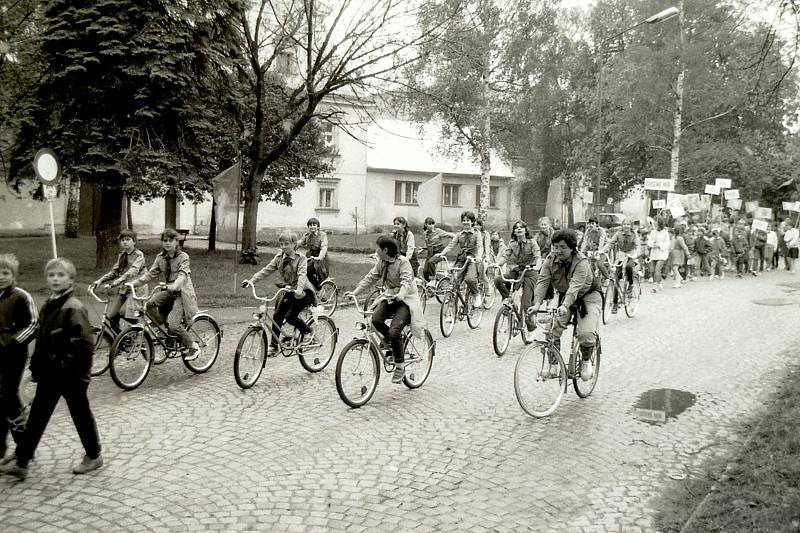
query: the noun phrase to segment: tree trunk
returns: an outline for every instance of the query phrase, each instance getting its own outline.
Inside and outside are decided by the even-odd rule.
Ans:
[[[132,215],[132,202],[131,198],[124,194],[124,201],[125,217],[126,227],[131,230],[135,229],[134,228],[133,220]]]
[[[96,269],[107,268],[114,262],[118,251],[117,240],[121,229],[122,213],[122,191],[118,189],[109,189],[101,186],[100,210],[98,224],[96,230]]]
[[[679,16],[680,46],[678,62],[678,72],[675,95],[675,106],[673,128],[674,132],[671,153],[670,178],[677,188],[677,180],[679,175],[680,155],[680,143],[682,132],[682,112],[683,106],[684,76],[685,72],[683,59],[684,41],[684,34],[683,30],[684,20],[684,2],[681,0],[679,6]]]
[[[65,221],[65,237],[70,238],[78,238],[80,222],[80,190],[81,186],[80,177],[73,175],[66,180],[67,202]]]
[[[478,218],[485,221],[488,215],[488,210],[490,203],[491,150],[492,140],[491,119],[489,105],[489,75],[486,71],[483,78],[482,93],[481,142],[480,145],[480,164],[481,174],[480,197]],[[488,59],[486,64],[488,67]]]
[[[242,244],[241,248],[242,256],[240,262],[254,263],[255,259],[255,255],[257,251],[257,219],[262,177],[256,173],[255,167],[251,172],[248,181],[250,186],[243,189],[245,201],[243,217]]]
[[[216,200],[214,199],[212,193],[212,204],[211,215],[209,225],[208,247],[208,251],[211,252],[216,250],[216,225],[217,227],[216,218]]]
[[[177,198],[176,194],[172,192],[168,192],[165,197],[165,209],[164,214],[165,228],[170,228],[177,229]]]

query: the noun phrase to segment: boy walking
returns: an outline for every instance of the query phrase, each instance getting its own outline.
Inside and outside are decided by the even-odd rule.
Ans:
[[[98,433],[87,395],[92,361],[93,337],[86,309],[73,294],[73,285],[77,271],[72,262],[61,257],[49,261],[44,269],[51,294],[40,310],[40,325],[30,365],[33,380],[38,383],[26,428],[16,448],[15,459],[0,467],[0,472],[11,475],[23,481],[27,476],[29,463],[59,400],[63,395],[85,451],[83,459],[73,470],[73,474],[84,474],[99,468],[103,465]]]
[[[18,274],[19,262],[13,254],[1,254],[0,259],[0,464],[5,464],[11,461],[13,455],[5,458],[7,447],[7,436],[10,431],[14,441],[18,444],[24,427],[26,413],[19,399],[18,390],[27,359],[28,351],[27,345],[33,338],[36,331],[38,314],[33,299],[29,293],[15,285],[15,280]]]

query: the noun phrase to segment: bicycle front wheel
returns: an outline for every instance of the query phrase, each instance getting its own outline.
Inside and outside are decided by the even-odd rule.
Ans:
[[[267,355],[266,343],[261,329],[254,326],[250,326],[241,337],[237,346],[234,358],[234,377],[238,385],[243,389],[249,389],[257,382],[264,368]]]
[[[478,306],[474,305],[475,303],[475,295],[469,295],[467,296],[469,303],[469,311],[467,314],[467,320],[468,324],[471,329],[475,329],[479,327],[483,317],[484,309],[482,305]]]
[[[609,280],[609,284],[603,294],[603,299],[602,320],[604,325],[609,323],[611,318],[614,299],[615,293],[615,286],[613,282]]]
[[[552,345],[537,342],[526,349],[520,356],[516,364],[514,374],[514,387],[516,396],[520,406],[529,415],[538,418],[547,417],[555,411],[564,395],[567,382],[567,373],[563,359],[558,351]],[[551,367],[558,372],[550,373]]]
[[[490,281],[494,278],[488,278],[491,280],[488,282],[483,284],[483,307],[485,310],[489,310],[493,307],[496,300],[496,290],[493,283]]]
[[[440,310],[440,320],[439,318],[441,334],[445,337],[449,337],[452,333],[454,329],[458,311],[458,297],[451,293],[448,293],[444,298]]]
[[[112,346],[110,356],[110,372],[112,379],[116,385],[125,390],[134,390],[143,383],[149,372],[153,362],[153,349],[152,342],[148,334],[141,327],[134,327],[117,336]]]
[[[347,344],[340,354],[336,366],[335,377],[337,392],[344,403],[353,408],[357,408],[367,403],[373,395],[377,387],[381,370],[377,355],[366,339],[354,339]]]
[[[513,333],[514,324],[513,313],[506,305],[502,305],[497,314],[494,322],[493,333],[493,345],[495,353],[499,357],[503,356],[509,346]]]
[[[427,289],[426,284],[423,279],[416,278],[416,283],[418,295],[423,313],[426,311],[427,303]]]
[[[443,304],[445,299],[451,288],[451,282],[450,278],[446,276],[438,280],[435,287],[435,293],[437,301],[441,304]]]
[[[426,328],[424,331],[423,338],[416,338],[409,332],[406,336],[404,343],[405,375],[403,381],[406,386],[411,389],[417,388],[424,384],[430,374],[435,353],[435,344],[431,334]]]
[[[578,360],[578,367],[575,371],[575,375],[573,378],[573,386],[577,395],[581,398],[585,398],[589,396],[595,388],[598,378],[600,366],[600,357],[601,351],[599,338],[598,338],[590,360],[593,369],[593,373],[590,379],[584,380],[580,375],[581,355],[576,353],[576,360]]]
[[[334,314],[338,304],[338,296],[339,290],[335,283],[332,280],[328,279],[323,281],[317,294],[317,301],[318,305],[322,306],[324,310],[324,314],[330,317]]]
[[[299,361],[305,370],[314,373],[321,371],[329,364],[334,354],[338,338],[337,330],[333,321],[327,316],[319,316],[315,323],[309,325],[312,331],[312,338],[308,344],[301,344],[298,348]]]
[[[630,295],[626,295],[625,302],[625,312],[628,317],[632,317],[637,313],[641,295],[641,281],[639,276],[635,274],[633,280],[632,286],[628,290]]]
[[[90,371],[92,377],[98,376],[104,373],[110,367],[110,352],[114,339],[107,329],[103,328],[97,335],[95,340],[92,364]]]
[[[210,315],[198,315],[193,319],[188,331],[189,335],[200,347],[200,354],[196,359],[190,360],[183,358],[184,365],[191,371],[198,374],[207,372],[212,367],[216,360],[219,352],[221,337],[221,331],[215,320]]]

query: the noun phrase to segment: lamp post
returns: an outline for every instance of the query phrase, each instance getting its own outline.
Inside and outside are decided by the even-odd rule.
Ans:
[[[597,171],[595,179],[593,201],[596,212],[601,212],[603,204],[600,193],[601,187],[602,170],[603,136],[604,130],[602,104],[603,71],[604,63],[602,52],[603,47],[609,42],[636,28],[645,24],[656,24],[671,19],[679,14],[679,9],[673,6],[651,16],[603,40],[598,47],[598,52],[600,54],[600,65],[598,71],[597,98],[598,110],[598,138]]]

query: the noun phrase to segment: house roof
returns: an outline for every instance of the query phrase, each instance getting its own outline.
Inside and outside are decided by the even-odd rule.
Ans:
[[[472,159],[467,148],[459,148],[455,150],[460,156],[443,155],[438,149],[442,139],[439,125],[432,122],[421,127],[419,123],[394,119],[378,118],[367,127],[367,168],[371,170],[385,170],[407,172],[457,174],[473,176],[480,175],[480,165]],[[514,177],[509,165],[493,150],[491,155],[492,177]]]

